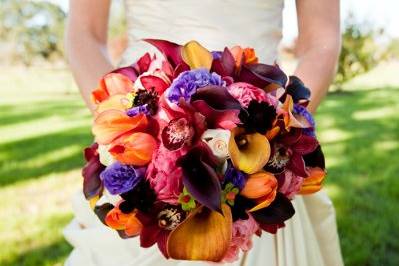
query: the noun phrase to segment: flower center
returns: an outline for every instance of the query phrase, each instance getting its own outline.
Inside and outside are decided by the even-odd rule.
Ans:
[[[280,147],[282,148],[277,148],[275,153],[274,154],[270,159],[268,163],[269,166],[280,169],[281,168],[285,167],[288,163],[290,159],[290,157],[288,152],[289,151],[284,148]]]
[[[181,213],[178,209],[171,207],[161,211],[158,215],[158,223],[159,227],[160,227],[167,230],[172,230],[176,228],[179,225],[183,218]]]

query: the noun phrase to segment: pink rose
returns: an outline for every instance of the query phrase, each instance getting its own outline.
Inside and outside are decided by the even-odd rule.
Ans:
[[[182,149],[175,151],[171,151],[167,149],[162,145],[161,145],[158,150],[154,152],[151,163],[148,166],[146,174],[146,177],[150,182],[151,187],[155,190],[158,199],[171,204],[177,204],[179,195],[181,193],[183,185],[182,184],[182,171],[181,167],[176,166],[176,160],[186,153],[186,150]]]
[[[229,263],[238,260],[239,251],[241,250],[245,252],[248,251],[252,248],[252,236],[259,230],[259,226],[252,216],[248,213],[249,219],[245,220],[238,220],[233,223],[232,234],[232,240],[229,248],[222,261],[226,263],[227,262]]]
[[[259,102],[266,102],[271,105],[276,106],[277,106],[278,100],[273,96],[267,93],[261,89],[250,84],[243,82],[237,82],[239,83],[234,83],[229,86],[227,88],[229,92],[235,99],[239,101],[242,106],[247,107],[252,100],[255,100]]]
[[[296,175],[291,171],[287,169],[284,173],[279,176],[279,180],[280,186],[279,191],[284,194],[287,198],[292,199],[299,192],[303,182],[304,178]]]

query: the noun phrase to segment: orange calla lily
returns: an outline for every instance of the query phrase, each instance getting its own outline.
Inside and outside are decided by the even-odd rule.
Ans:
[[[93,100],[95,103],[99,103],[109,98],[110,96],[118,94],[125,94],[129,92],[133,91],[133,82],[127,77],[121,74],[117,73],[111,73],[104,76],[100,82],[97,88],[93,90],[92,95]]]
[[[262,169],[269,159],[270,155],[270,146],[269,142],[265,136],[258,133],[246,134],[244,129],[238,127],[231,130],[231,134],[229,142],[229,154],[233,163],[234,167],[246,173],[251,174],[255,173]]]
[[[280,131],[280,127],[278,126],[274,126],[273,128],[268,131],[267,131],[266,135],[265,135],[268,140],[270,141],[276,137]]]
[[[276,178],[271,173],[263,171],[255,174],[249,175],[248,179],[243,189],[240,193],[244,196],[251,199],[255,199],[258,204],[248,211],[252,212],[264,208],[270,205],[274,200],[276,196],[278,183]]]
[[[292,113],[294,105],[293,99],[292,99],[291,95],[287,94],[286,98],[283,104],[282,108],[283,112],[284,110],[283,117],[284,124],[288,132],[291,127],[300,128],[304,128],[309,127],[309,123],[305,118],[299,117],[294,116]]]
[[[189,65],[190,69],[205,68],[209,70],[210,69],[212,64],[213,58],[212,54],[209,51],[196,41],[190,41],[183,46],[182,51],[182,57],[185,63]]]
[[[96,142],[100,144],[110,144],[114,140],[120,136],[130,131],[140,131],[145,129],[148,124],[148,120],[145,114],[140,114],[133,117],[129,117],[125,112],[118,110],[108,110],[99,114],[96,118],[92,127],[92,131],[95,136]]]
[[[145,165],[151,161],[153,153],[157,146],[157,142],[153,136],[149,134],[141,132],[137,132],[130,135],[123,136],[115,142],[113,146],[108,150],[114,158],[120,162],[125,164],[129,164],[137,166],[141,166]]]
[[[316,168],[310,168],[308,169],[309,175],[307,178],[305,178],[300,189],[299,194],[304,194],[302,195],[310,194],[314,193],[320,190],[322,186],[322,183],[326,175],[326,172],[322,169],[318,167],[314,167]]]
[[[127,214],[123,213],[118,207],[116,207],[109,212],[108,212],[105,218],[105,223],[111,228],[112,228],[116,230],[124,230],[127,236],[135,236],[139,234],[140,233],[143,226],[136,216],[136,213],[134,212]]]
[[[171,258],[179,260],[198,260],[218,262],[222,260],[230,245],[232,234],[232,216],[230,207],[223,203],[222,208],[223,215],[202,206],[193,211],[188,218],[184,221],[173,231],[171,233],[167,242],[167,246],[168,254]]]

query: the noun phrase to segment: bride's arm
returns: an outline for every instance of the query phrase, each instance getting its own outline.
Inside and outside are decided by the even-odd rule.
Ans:
[[[107,36],[108,20],[110,4],[110,0],[70,0],[70,9],[66,33],[66,49],[67,59],[75,79],[79,87],[81,93],[89,109],[93,110],[94,107],[90,98],[91,92],[95,87],[100,77],[114,68],[110,61],[107,50]]]
[[[315,112],[318,106],[327,92],[328,88],[334,77],[336,70],[336,66],[341,44],[340,29],[339,0],[296,0],[298,19],[298,29],[299,33],[298,40],[298,57],[299,61],[296,69],[295,74],[302,79],[307,86],[312,89],[312,100],[309,106],[310,112]]]

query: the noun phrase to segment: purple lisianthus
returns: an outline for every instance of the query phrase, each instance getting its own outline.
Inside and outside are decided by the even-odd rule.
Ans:
[[[304,134],[311,136],[315,136],[315,121],[312,115],[306,108],[301,105],[297,104],[294,104],[293,112],[302,116],[308,121],[311,126],[311,127],[303,129]]]
[[[224,86],[224,82],[221,76],[214,72],[210,73],[207,69],[196,69],[182,72],[173,82],[170,87],[169,91],[167,95],[168,100],[174,103],[178,103],[179,100],[182,96],[186,101],[190,101],[191,96],[196,92],[198,88],[204,87],[210,85]]]
[[[143,113],[147,115],[150,115],[150,111],[149,106],[148,104],[145,104],[137,106],[131,108],[127,110],[126,114],[131,117],[135,116],[141,113]]]
[[[240,190],[244,188],[246,181],[246,179],[247,175],[243,172],[236,169],[228,159],[227,164],[228,162],[227,168],[224,175],[224,184],[231,183],[236,187],[240,189]]]
[[[113,195],[119,194],[127,192],[135,187],[144,177],[146,169],[145,167],[140,167],[136,168],[130,165],[126,165],[116,162],[109,166],[100,174],[100,178],[102,179],[107,190]]]

